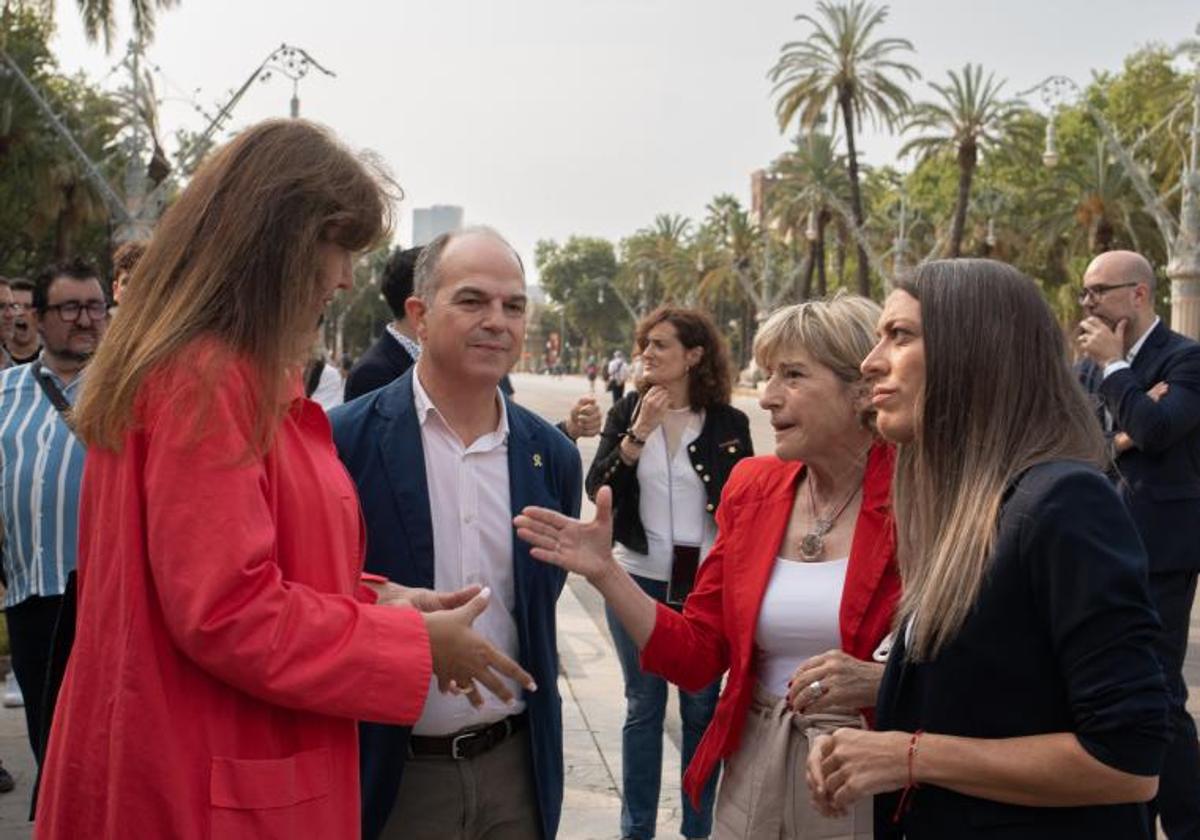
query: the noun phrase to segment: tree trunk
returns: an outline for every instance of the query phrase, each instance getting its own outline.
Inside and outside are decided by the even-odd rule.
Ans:
[[[825,246],[826,236],[827,214],[823,212],[818,214],[817,223],[817,238],[814,245],[817,268],[817,296],[824,299],[828,294],[826,263],[826,251]]]
[[[864,226],[864,218],[856,153],[852,105],[849,89],[839,88],[839,100],[845,129],[851,204],[855,225],[861,231]],[[858,294],[869,298],[871,292],[868,257],[861,244],[857,244],[857,276]]]
[[[958,258],[961,254],[961,246],[964,235],[966,218],[974,172],[976,167],[977,149],[974,141],[969,140],[959,145],[958,156],[959,171],[958,192],[949,246],[949,257]]]
[[[1099,255],[1112,250],[1115,233],[1115,228],[1105,216],[1101,215],[1095,221],[1090,232],[1091,246],[1092,255]]]

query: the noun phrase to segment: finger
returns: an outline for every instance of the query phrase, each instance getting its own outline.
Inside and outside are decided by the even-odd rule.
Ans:
[[[519,514],[513,521],[515,527],[519,530],[524,530],[533,537],[547,538],[553,540],[559,539],[561,535],[561,531]]]
[[[438,688],[441,693],[456,696],[462,693],[457,683],[454,679],[447,680],[442,677],[438,677]]]
[[[503,703],[510,704],[514,701],[514,696],[512,691],[497,674],[485,667],[475,673],[474,677],[477,682]]]
[[[597,493],[595,501],[596,514],[594,521],[599,524],[611,529],[612,525],[612,491],[610,486],[604,484]]]
[[[565,516],[557,511],[535,506],[529,506],[522,510],[520,516],[526,517],[535,523],[559,530],[574,524],[578,524],[578,520]]]
[[[445,610],[450,610],[455,609],[468,603],[482,591],[482,587],[476,583],[454,592],[435,593],[439,608]]]
[[[466,625],[472,624],[475,619],[487,609],[490,599],[491,592],[490,588],[485,587],[473,598],[468,602],[455,610],[456,617],[460,617]]]
[[[470,686],[461,693],[473,707],[478,708],[484,704],[485,699],[478,685],[472,681]]]
[[[530,545],[532,549],[538,549],[548,553],[551,556],[557,556],[558,552],[559,542],[556,538],[546,536],[522,527],[518,527],[517,532],[518,538]]]
[[[516,662],[507,656],[493,649],[489,658],[489,666],[530,691],[537,691],[537,686],[531,675]]]

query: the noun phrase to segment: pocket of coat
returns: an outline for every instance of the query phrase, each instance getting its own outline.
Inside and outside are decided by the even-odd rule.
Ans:
[[[328,795],[331,788],[331,756],[329,748],[323,747],[276,759],[241,759],[214,757],[211,763],[210,788],[210,802],[213,807],[246,810],[258,810],[290,807],[300,803]]]

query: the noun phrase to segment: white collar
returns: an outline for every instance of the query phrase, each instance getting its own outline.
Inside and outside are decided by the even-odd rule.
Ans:
[[[414,404],[420,425],[424,426],[430,413],[434,413],[445,422],[444,417],[434,404],[420,381],[419,371],[414,367],[412,382],[413,382]],[[499,419],[496,429],[490,434],[495,435],[501,440],[506,440],[509,433],[509,427],[506,408],[502,393],[497,385],[496,392],[496,397],[499,410]]]
[[[1125,356],[1125,362],[1132,363],[1150,334],[1159,324],[1161,320],[1157,315],[1154,321],[1151,325],[1134,344]]]

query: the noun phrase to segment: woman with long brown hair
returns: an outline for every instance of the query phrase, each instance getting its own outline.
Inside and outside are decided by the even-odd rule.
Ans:
[[[1035,283],[1010,266],[984,259],[927,263],[897,283],[880,318],[877,345],[863,363],[882,435],[898,445],[894,498],[903,589],[896,635],[876,705],[878,732],[841,729],[817,742],[808,761],[809,783],[819,808],[833,814],[874,793],[876,838],[977,838],[1123,838],[1153,838],[1144,803],[1154,795],[1166,740],[1166,687],[1152,647],[1159,626],[1146,589],[1146,557],[1131,518],[1102,472],[1104,444],[1091,410],[1068,365],[1064,337]]]
[[[89,448],[81,499],[78,629],[51,733],[35,827],[39,838],[227,838],[356,837],[360,829],[356,719],[411,725],[421,713],[432,669],[446,686],[478,678],[503,697],[507,693],[492,667],[528,684],[528,676],[468,628],[488,597],[472,589],[444,596],[387,585],[368,591],[360,581],[364,540],[354,487],[337,459],[323,410],[303,397],[299,372],[324,307],[351,279],[351,257],[386,233],[389,210],[384,178],[320,128],[295,120],[266,122],[247,130],[208,160],[167,213],[135,272],[116,323],[91,364],[76,414],[76,432]]]

